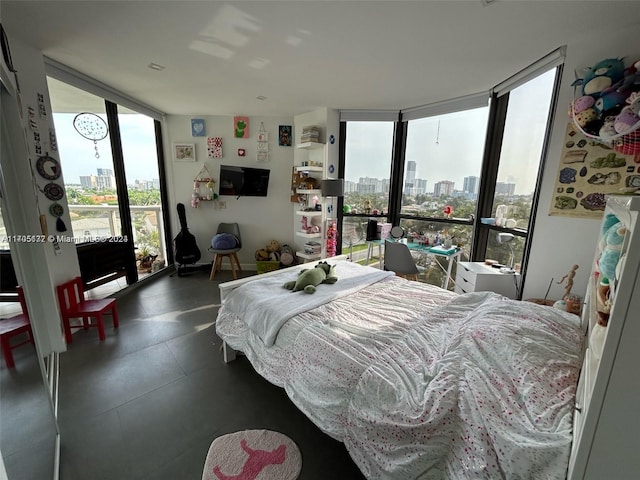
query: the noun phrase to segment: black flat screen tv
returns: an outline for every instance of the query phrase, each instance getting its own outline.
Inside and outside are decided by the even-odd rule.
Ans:
[[[219,188],[219,196],[225,195],[238,197],[242,196],[267,197],[270,170],[257,168],[234,166],[220,165]]]

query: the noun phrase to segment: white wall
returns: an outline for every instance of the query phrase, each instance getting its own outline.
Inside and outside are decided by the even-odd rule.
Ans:
[[[73,235],[68,232],[62,233],[55,231],[56,218],[48,212],[52,202],[41,191],[49,181],[33,173],[38,155],[35,150],[34,128],[27,127],[29,106],[37,113],[32,119],[37,126],[42,151],[59,160],[49,141],[49,131],[54,129],[42,53],[10,37],[9,41],[14,65],[18,72],[21,92],[20,102],[4,102],[2,106],[3,122],[3,133],[8,135],[2,146],[2,171],[6,185],[5,198],[7,208],[2,214],[14,230],[8,233],[42,235],[39,216],[44,214],[50,235]],[[62,336],[58,306],[54,286],[79,275],[79,268],[75,244],[71,242],[59,242],[59,255],[51,242],[13,244],[11,248],[18,280],[24,286],[32,325],[35,331],[41,354],[45,356],[54,350],[60,352],[66,349]],[[67,226],[71,225],[66,197],[57,201],[64,209],[63,220]],[[43,95],[47,116],[39,116],[38,94]],[[63,176],[54,181],[59,185],[64,185]],[[40,191],[34,190],[34,182]],[[20,118],[20,106],[23,110]]]
[[[548,156],[546,161],[530,259],[522,298],[543,297],[549,285],[551,278],[555,279],[548,298],[558,299],[563,294],[564,286],[555,284],[575,263],[580,266],[574,280],[574,292],[583,296],[586,291],[586,286],[595,252],[600,220],[548,216],[548,214],[554,195],[554,188],[567,124],[569,120],[567,113],[569,104],[573,99],[573,88],[571,84],[576,78],[575,71],[594,64],[602,59],[614,57],[624,57],[635,60],[640,57],[637,40],[638,30],[637,26],[619,31],[608,31],[600,36],[586,31],[584,37],[568,43],[567,54]]]
[[[238,256],[243,269],[256,270],[254,253],[257,249],[264,248],[269,240],[275,239],[282,243],[291,243],[293,234],[289,211],[290,183],[295,147],[278,146],[278,125],[293,125],[292,117],[260,117],[247,114],[250,120],[249,131],[250,137],[246,139],[233,137],[233,116],[184,116],[168,115],[163,124],[168,185],[171,210],[169,214],[173,237],[180,231],[176,203],[184,203],[186,210],[188,229],[196,238],[202,257],[199,263],[210,263],[213,255],[207,251],[218,224],[222,222],[238,222],[241,231],[243,247]],[[219,186],[219,172],[221,164],[267,169],[271,170],[267,197],[243,197],[223,196],[219,198],[227,203],[225,209],[215,209],[213,202],[201,202],[197,209],[190,206],[194,179],[204,164],[216,181],[216,193]],[[196,146],[196,162],[174,162],[172,156],[172,145],[177,142],[192,143]],[[269,136],[269,162],[256,162],[257,135],[262,122]],[[210,136],[222,136],[223,159],[208,158],[206,140]],[[191,137],[191,118],[203,118],[205,122],[206,137]],[[240,157],[237,153],[238,148],[246,149],[246,157]],[[223,269],[229,269],[229,264],[223,261]]]

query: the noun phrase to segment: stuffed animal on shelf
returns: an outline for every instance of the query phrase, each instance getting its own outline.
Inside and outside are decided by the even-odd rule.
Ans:
[[[602,275],[610,280],[614,280],[616,277],[616,269],[620,256],[626,230],[622,222],[618,222],[610,227],[604,235],[604,247],[598,261],[599,270]]]
[[[297,279],[298,280],[286,282],[283,287],[293,291],[293,292],[302,291],[310,294],[315,293],[317,286],[324,283],[328,284],[332,284],[336,283],[338,279],[335,275],[335,271],[334,266],[330,265],[326,262],[320,262],[312,269],[306,269],[301,271]]]

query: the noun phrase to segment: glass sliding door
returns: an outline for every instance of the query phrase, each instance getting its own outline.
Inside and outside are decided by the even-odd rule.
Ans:
[[[76,242],[83,279],[89,288],[116,279],[122,288],[166,266],[166,245],[164,239],[164,219],[160,198],[159,163],[157,154],[155,124],[151,118],[48,76],[48,82],[61,164],[71,219],[67,234]],[[101,122],[108,127],[108,133],[103,139],[94,141],[83,135],[83,122],[88,122],[87,131]]]
[[[167,265],[167,251],[164,239],[164,219],[161,198],[159,164],[157,156],[155,126],[154,119],[118,105],[118,124],[119,122],[125,173],[127,180],[127,188],[132,225],[133,239],[136,250],[138,272],[141,276],[154,272]]]

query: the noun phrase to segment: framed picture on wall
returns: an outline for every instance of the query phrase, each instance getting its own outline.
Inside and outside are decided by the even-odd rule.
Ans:
[[[279,125],[279,146],[292,146],[291,140],[292,136],[292,131],[291,133],[292,127],[289,125]]]
[[[234,138],[249,138],[249,118],[245,116],[234,116]]]
[[[174,161],[185,162],[196,162],[195,146],[194,144],[184,143],[176,143],[173,145],[174,157]]]

